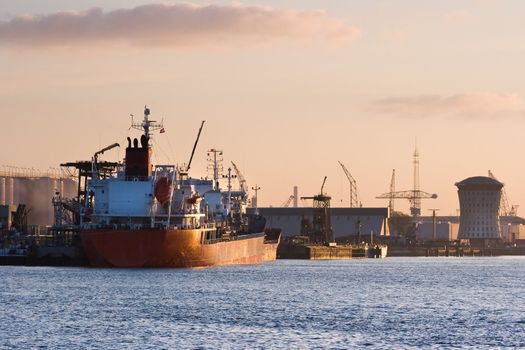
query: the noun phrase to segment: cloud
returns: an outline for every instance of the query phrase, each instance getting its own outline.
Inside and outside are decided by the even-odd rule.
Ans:
[[[407,39],[408,35],[406,30],[399,28],[391,28],[383,32],[383,36],[388,42],[392,43],[396,43],[403,42]]]
[[[464,24],[472,22],[478,19],[477,18],[476,16],[466,11],[454,11],[448,13],[443,16],[443,20],[448,23],[459,24]]]
[[[278,10],[271,7],[236,5],[150,4],[129,9],[121,9],[105,12],[98,8],[77,12],[61,12],[45,15],[16,17],[7,21],[0,21],[0,45],[8,45],[33,47],[60,46],[79,46],[96,43],[101,44],[122,44],[149,46],[215,46],[234,45],[247,46],[271,43],[278,41],[301,43],[320,41],[339,44],[351,42],[360,34],[357,28],[329,15],[323,10],[302,11],[296,10]]]
[[[460,94],[448,96],[436,95],[423,95],[408,97],[395,97],[382,99],[374,101],[373,106],[374,111],[381,114],[393,115],[397,117],[406,118],[441,118],[456,119],[489,120],[518,117],[525,117],[525,107],[521,100],[515,95],[511,94],[487,93],[470,93],[468,94]]]

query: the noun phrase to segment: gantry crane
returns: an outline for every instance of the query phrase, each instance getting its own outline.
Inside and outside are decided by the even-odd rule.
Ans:
[[[350,201],[349,202],[351,208],[360,206],[358,205],[357,192],[357,188],[356,181],[345,166],[341,161],[338,161],[349,182],[350,189],[349,196]]]

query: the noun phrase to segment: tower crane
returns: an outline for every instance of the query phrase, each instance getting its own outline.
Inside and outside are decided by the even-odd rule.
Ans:
[[[433,199],[437,198],[437,194],[431,194],[420,190],[419,185],[419,154],[416,147],[414,152],[413,169],[414,170],[413,177],[414,184],[412,190],[402,191],[392,191],[392,187],[393,181],[391,184],[391,191],[387,193],[383,193],[375,198],[382,199],[388,199],[392,204],[394,199],[408,199],[410,203],[410,211],[414,220],[421,214],[421,199]],[[395,179],[394,172],[392,178]]]
[[[350,188],[350,197],[349,195],[350,201],[350,206],[351,208],[356,207],[358,207],[357,190],[357,188],[356,181],[342,162],[338,161],[349,182]]]

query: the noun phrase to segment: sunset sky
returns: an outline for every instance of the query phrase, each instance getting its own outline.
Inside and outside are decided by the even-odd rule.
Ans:
[[[226,161],[236,161],[251,186],[261,186],[259,205],[281,205],[298,185],[301,196],[317,194],[324,176],[328,176],[326,188],[336,206],[348,205],[348,183],[337,161],[343,162],[357,181],[359,200],[366,206],[386,206],[388,202],[374,197],[388,191],[392,169],[396,169],[398,191],[412,188],[412,156],[416,140],[420,156],[420,189],[440,195],[438,199],[423,202],[423,214],[430,208],[440,208],[440,214],[454,214],[459,206],[454,183],[470,176],[486,175],[489,168],[504,183],[511,204],[525,205],[523,138],[525,127],[525,3],[521,1],[468,0],[330,1],[225,1],[157,2],[133,0],[77,1],[40,0],[0,1],[0,110],[2,114],[1,164],[46,169],[67,161],[89,159],[96,150],[115,142],[126,144],[131,113],[140,118],[146,103],[157,120],[164,119],[166,133],[155,136],[156,164],[187,162],[201,120],[207,120],[193,165],[194,177],[206,176],[206,148],[222,148]],[[104,160],[122,160],[124,148],[103,154]],[[408,210],[408,201],[397,200],[396,208]]]

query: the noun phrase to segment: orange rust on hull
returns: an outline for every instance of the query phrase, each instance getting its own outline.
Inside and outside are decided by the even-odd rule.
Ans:
[[[198,229],[176,230],[151,229],[129,230],[98,230],[85,230],[81,232],[83,245],[91,265],[98,267],[203,267],[221,265],[246,264],[257,264],[262,262],[264,258],[263,236],[254,234],[242,239],[212,243],[202,243],[202,231]]]

